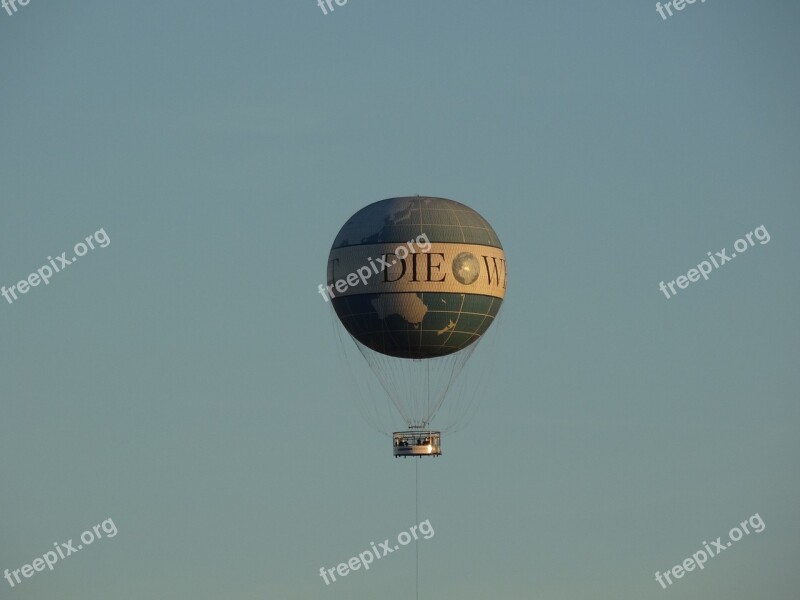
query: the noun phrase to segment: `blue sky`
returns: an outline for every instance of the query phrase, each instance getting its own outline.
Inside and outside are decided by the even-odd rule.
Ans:
[[[444,457],[419,463],[420,519],[429,519],[436,535],[420,544],[420,596],[456,600],[503,598],[789,598],[798,587],[798,367],[799,151],[798,4],[707,0],[662,21],[651,2],[349,2],[325,16],[312,0],[285,2],[31,2],[12,16],[0,10],[0,285],[11,286],[102,227],[112,241],[10,304],[0,298],[2,389],[0,431],[0,570],[17,568],[110,517],[120,530],[13,588],[0,579],[0,598],[345,599],[414,597],[414,552],[410,547],[326,587],[318,573],[414,525],[414,462],[393,460],[390,444],[359,419],[349,375],[340,368],[330,312],[317,293],[331,242],[345,219],[367,203],[393,196],[419,194],[452,198],[477,209],[495,228],[507,253],[509,280],[501,327],[489,355],[472,357],[489,376],[487,394],[467,429],[443,441]],[[767,525],[751,535],[663,591],[654,578],[756,512]],[[760,225],[772,236],[671,299],[657,289]]]

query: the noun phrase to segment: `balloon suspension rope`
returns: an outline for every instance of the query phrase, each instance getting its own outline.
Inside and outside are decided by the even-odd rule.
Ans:
[[[418,464],[422,457],[417,457],[415,461],[415,526],[419,524],[418,512],[419,496],[418,473]],[[416,600],[419,600],[419,541],[417,536],[415,536],[416,570]],[[427,421],[430,416],[430,364],[428,361],[426,364],[427,386],[426,384],[428,410],[426,420],[426,427],[430,427]]]
[[[420,458],[418,456],[415,462],[415,486],[416,490],[415,507],[415,525],[419,523],[418,516],[418,466]],[[416,599],[419,600],[419,540],[415,538],[416,560]]]

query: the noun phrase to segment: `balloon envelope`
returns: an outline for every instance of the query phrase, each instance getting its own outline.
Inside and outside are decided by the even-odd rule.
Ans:
[[[360,210],[347,221],[334,240],[329,257],[327,279],[329,295],[339,320],[356,340],[371,350],[390,357],[421,359],[443,357],[467,348],[482,336],[495,319],[505,295],[506,283],[506,263],[502,245],[490,224],[478,213],[464,204],[444,198],[414,196],[391,198],[374,203]]]

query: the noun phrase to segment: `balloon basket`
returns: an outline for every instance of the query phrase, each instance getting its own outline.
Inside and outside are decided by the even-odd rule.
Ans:
[[[413,431],[393,432],[393,447],[394,457],[435,456],[441,456],[441,433],[436,431],[411,430]]]

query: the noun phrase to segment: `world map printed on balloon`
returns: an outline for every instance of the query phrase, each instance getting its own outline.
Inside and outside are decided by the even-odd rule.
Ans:
[[[328,260],[327,279],[335,311],[347,331],[361,343],[380,353],[401,358],[430,358],[447,355],[465,348],[481,337],[495,319],[505,294],[506,284],[506,262],[502,246],[495,231],[481,215],[464,204],[444,198],[415,196],[392,198],[374,203],[360,210],[347,221],[334,240]],[[366,266],[371,268],[370,275],[357,281],[355,285],[340,284],[341,293],[334,285]],[[390,265],[375,272],[383,264]]]

